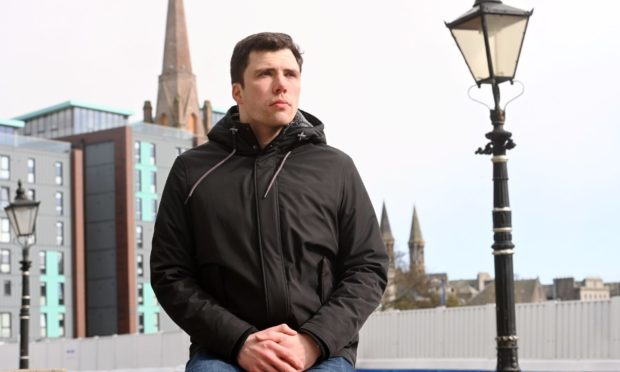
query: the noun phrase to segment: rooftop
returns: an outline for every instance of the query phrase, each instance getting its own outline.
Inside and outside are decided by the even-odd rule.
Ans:
[[[107,112],[121,115],[125,116],[129,116],[133,114],[133,111],[122,109],[115,108],[103,105],[89,103],[81,101],[74,100],[70,100],[52,106],[21,115],[14,118],[16,120],[25,121],[54,112],[62,110],[67,108],[74,107],[78,107],[93,110]]]

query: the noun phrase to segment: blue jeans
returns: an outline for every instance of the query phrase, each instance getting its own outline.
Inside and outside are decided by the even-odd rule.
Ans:
[[[237,366],[226,362],[208,355],[201,350],[199,350],[193,355],[187,363],[185,371],[188,372],[242,372],[243,370]],[[353,372],[354,370],[353,366],[343,357],[333,357],[311,368],[307,371],[319,371],[342,372]]]

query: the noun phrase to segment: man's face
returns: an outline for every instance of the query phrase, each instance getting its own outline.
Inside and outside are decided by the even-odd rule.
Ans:
[[[249,56],[248,65],[243,74],[244,87],[239,83],[234,83],[232,89],[233,97],[239,106],[240,121],[262,129],[277,128],[288,125],[294,117],[298,109],[300,90],[300,70],[297,62],[292,52],[288,48],[276,51],[252,51]]]

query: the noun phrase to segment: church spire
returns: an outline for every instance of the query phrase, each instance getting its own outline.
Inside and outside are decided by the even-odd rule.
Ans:
[[[414,270],[419,272],[424,273],[425,270],[424,265],[424,249],[425,243],[423,238],[419,221],[416,207],[414,206],[410,236],[409,242],[410,270]]]
[[[389,308],[395,299],[396,293],[396,288],[394,280],[395,276],[395,266],[396,268],[395,260],[394,245],[395,241],[391,229],[385,203],[383,202],[382,212],[381,216],[380,229],[382,236],[388,254],[389,262],[387,277],[388,275],[388,281],[385,293],[381,302],[381,306],[384,308]]]
[[[162,73],[159,77],[159,87],[155,122],[160,125],[180,128],[188,131],[200,138],[204,138],[205,134],[196,91],[196,79],[192,72],[188,38],[183,0],[169,0],[167,18]]]
[[[394,238],[391,229],[388,216],[387,214],[385,202],[383,202],[383,203],[380,226],[380,230],[384,241],[389,240],[393,243],[394,242]]]

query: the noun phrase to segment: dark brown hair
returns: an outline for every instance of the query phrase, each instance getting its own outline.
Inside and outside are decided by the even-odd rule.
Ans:
[[[235,47],[231,58],[230,65],[231,83],[240,83],[243,87],[243,74],[249,63],[249,56],[252,51],[276,51],[284,49],[289,49],[293,54],[301,71],[303,60],[298,46],[293,41],[289,35],[282,33],[263,32],[251,35],[238,42]]]

